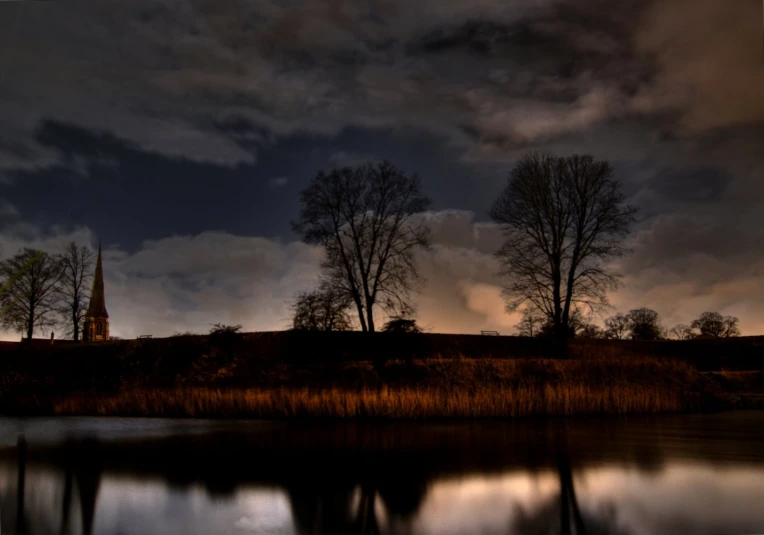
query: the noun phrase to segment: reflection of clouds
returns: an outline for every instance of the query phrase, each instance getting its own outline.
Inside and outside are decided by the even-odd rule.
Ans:
[[[675,462],[659,473],[646,474],[637,469],[612,466],[577,471],[574,475],[575,490],[585,521],[614,519],[634,533],[666,534],[685,533],[758,532],[764,525],[764,511],[760,507],[764,494],[764,470],[760,468],[716,467],[704,464]],[[250,533],[295,535],[291,508],[286,492],[277,488],[242,486],[228,499],[213,498],[199,485],[175,490],[159,480],[137,480],[106,474],[102,480],[95,519],[95,534],[143,535],[156,533],[188,535]],[[471,476],[435,481],[409,531],[410,535],[505,534],[520,512],[537,510],[558,500],[560,480],[556,470],[546,469],[535,473],[513,472],[497,476]],[[41,528],[58,525],[63,477],[60,473],[32,466],[27,473],[27,511]],[[12,461],[0,464],[1,518],[9,518],[15,507],[16,466]],[[376,515],[383,527],[389,525],[378,498]],[[79,526],[77,516],[73,515],[75,534]]]
[[[96,532],[103,535],[117,533],[128,535],[150,533],[181,534],[218,534],[237,533],[288,534],[295,533],[292,524],[289,503],[284,492],[278,489],[241,487],[230,500],[214,499],[203,488],[195,487],[179,490],[168,488],[164,483],[130,481],[120,478],[109,477],[104,479],[99,498],[99,505],[96,517]]]
[[[665,534],[688,533],[755,532],[764,528],[764,511],[760,506],[764,493],[764,470],[745,468],[722,468],[690,463],[676,463],[657,474],[646,474],[638,470],[615,467],[580,470],[574,473],[574,482],[579,503],[586,518],[603,518],[612,515],[620,526],[626,526],[636,533]],[[494,477],[475,477],[437,482],[432,488],[417,520],[417,533],[428,534],[506,533],[507,525],[514,520],[516,509],[531,510],[548,501],[556,499],[559,492],[559,477],[555,471],[546,470],[534,475],[517,473]]]
[[[28,535],[38,535],[57,534],[62,518],[62,502],[63,474],[53,470],[36,468],[32,472],[27,472],[25,480],[24,511],[27,524],[31,529]],[[15,526],[17,510],[17,466],[15,462],[0,461],[0,534],[16,533],[8,530]],[[71,534],[81,534],[82,526],[78,508],[78,514],[70,515],[70,522]],[[75,500],[77,508],[80,504]]]
[[[434,534],[504,533],[514,510],[518,505],[528,508],[539,502],[544,502],[559,492],[559,483],[557,473],[552,470],[545,470],[536,474],[515,473],[498,476],[479,477],[473,476],[437,482],[431,488],[428,498],[423,505],[417,520],[418,534]]]
[[[610,499],[616,506],[620,520],[638,533],[664,534],[687,533],[750,533],[761,532],[764,527],[764,511],[761,506],[764,495],[764,470],[748,468],[725,468],[689,463],[672,463],[657,476],[646,475],[636,470],[627,470],[612,468],[584,471],[575,478],[580,502],[585,509],[593,511],[597,504]]]

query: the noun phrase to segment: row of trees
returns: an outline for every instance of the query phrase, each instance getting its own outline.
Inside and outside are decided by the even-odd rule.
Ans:
[[[618,285],[618,275],[609,270],[609,261],[628,252],[620,245],[634,219],[635,208],[624,205],[624,196],[609,164],[587,156],[560,157],[532,152],[523,158],[511,172],[506,186],[500,193],[491,210],[492,219],[500,224],[506,241],[497,253],[507,282],[504,292],[510,312],[522,306],[543,319],[542,324],[559,338],[575,334],[574,324],[584,308],[594,311],[607,306],[607,293]],[[316,290],[298,296],[294,309],[294,328],[345,329],[352,323],[348,311],[354,308],[362,331],[375,331],[374,311],[378,308],[390,317],[404,319],[413,313],[409,295],[420,279],[413,253],[430,245],[428,231],[420,214],[430,205],[417,176],[409,176],[388,162],[319,172],[300,194],[300,216],[292,225],[305,242],[322,245],[326,253],[320,284]],[[320,310],[323,320],[316,322],[306,310]]]
[[[629,252],[622,244],[635,218],[636,208],[625,204],[625,196],[610,164],[587,155],[558,156],[530,152],[517,163],[489,212],[502,229],[505,242],[496,253],[506,282],[504,289],[508,312],[523,308],[526,316],[520,326],[528,333],[544,332],[560,339],[578,335],[597,336],[597,327],[583,320],[584,315],[600,314],[609,307],[608,294],[619,286],[619,274],[612,269],[613,261]],[[430,204],[416,175],[408,175],[388,162],[320,171],[300,194],[300,213],[292,226],[305,242],[322,246],[325,254],[318,288],[299,295],[294,305],[293,327],[301,329],[346,330],[357,324],[362,331],[374,332],[380,312],[392,321],[387,328],[414,326],[411,295],[422,283],[415,258],[417,251],[430,248],[430,235],[422,214]],[[78,339],[84,312],[93,252],[71,244],[64,255],[54,256],[27,249],[0,265],[0,273],[5,281],[2,296],[2,325],[31,334],[64,318],[73,338]],[[658,314],[648,309],[637,309],[624,316],[633,338],[647,339],[665,336],[655,324]],[[671,330],[684,338],[691,332],[718,332],[698,324]],[[721,318],[722,332],[737,333],[737,324]],[[621,321],[620,314],[608,319],[611,323]],[[616,332],[606,321],[606,333]],[[702,324],[718,324],[716,317]]]
[[[585,318],[577,310],[571,317],[570,326],[573,336],[588,338],[650,340],[670,339],[685,340],[696,338],[726,338],[740,336],[738,317],[730,316],[723,316],[717,312],[704,312],[689,325],[679,324],[669,329],[664,326],[657,312],[647,308],[632,309],[627,313],[618,313],[605,319],[603,328],[591,322],[589,318]],[[519,335],[534,337],[549,336],[554,334],[554,329],[549,319],[530,307],[524,311],[521,321],[516,327]]]
[[[625,196],[610,164],[587,155],[558,156],[531,152],[518,162],[490,210],[491,218],[501,226],[505,242],[496,253],[505,280],[504,293],[508,312],[524,309],[523,319],[517,327],[522,336],[550,335],[559,339],[575,336],[646,339],[739,335],[738,319],[707,311],[689,326],[679,325],[669,331],[663,328],[655,311],[642,308],[607,318],[604,330],[586,319],[609,309],[608,294],[620,285],[620,275],[613,270],[613,261],[630,252],[622,245],[636,217],[636,208],[625,203]],[[414,252],[430,247],[430,237],[421,214],[430,204],[416,175],[410,176],[388,162],[318,172],[300,195],[300,214],[292,226],[305,242],[323,246],[326,255],[318,288],[298,295],[293,307],[293,326],[297,329],[324,330],[350,330],[354,324],[369,332],[375,331],[375,311],[379,310],[403,326],[415,311],[409,297],[420,281]]]
[[[33,249],[25,248],[12,257],[0,262],[0,324],[3,328],[23,333],[30,340],[34,334],[47,328],[58,327],[64,329],[67,336],[76,341],[80,341],[90,290],[94,253],[87,247],[70,243],[63,254],[51,254]]]

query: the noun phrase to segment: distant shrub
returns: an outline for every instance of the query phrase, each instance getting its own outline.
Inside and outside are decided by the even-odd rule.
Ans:
[[[241,338],[241,325],[227,325],[218,323],[213,325],[214,326],[210,329],[209,340],[213,347],[220,348],[230,355]]]
[[[305,292],[298,294],[292,306],[293,316],[293,329],[298,330],[325,331],[347,331],[352,329],[352,321],[348,312],[353,303],[349,295],[337,289],[327,282],[323,282],[317,289],[310,292]]]
[[[210,330],[210,335],[234,335],[239,334],[242,327],[241,325],[227,325],[218,323],[214,324]]]
[[[383,332],[398,333],[422,333],[422,329],[416,324],[416,320],[404,318],[393,318],[384,325],[382,330]]]

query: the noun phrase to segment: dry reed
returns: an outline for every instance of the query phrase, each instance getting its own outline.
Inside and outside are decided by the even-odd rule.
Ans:
[[[127,390],[108,397],[77,396],[53,403],[56,414],[191,417],[241,417],[264,418],[297,417],[413,419],[422,418],[466,418],[547,415],[609,414],[674,412],[688,409],[688,403],[682,394],[657,387],[637,385],[590,386],[582,382],[534,387],[488,387],[480,389],[382,388],[353,391],[334,388],[326,389],[235,389],[191,388]]]

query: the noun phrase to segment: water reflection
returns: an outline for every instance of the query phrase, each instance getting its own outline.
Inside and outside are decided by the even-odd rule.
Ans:
[[[58,420],[55,433],[48,433],[39,421],[0,420],[0,481],[0,533],[43,534],[249,533],[311,534],[530,534],[745,533],[764,532],[764,465],[762,412],[711,415],[616,419],[526,421],[462,424],[344,424],[205,422],[179,429],[169,421],[166,433],[156,433],[157,422],[124,421],[124,433],[118,433],[119,421],[108,420],[108,436],[100,435],[97,421],[73,420],[65,434]],[[13,446],[9,435],[21,432],[27,437]]]

